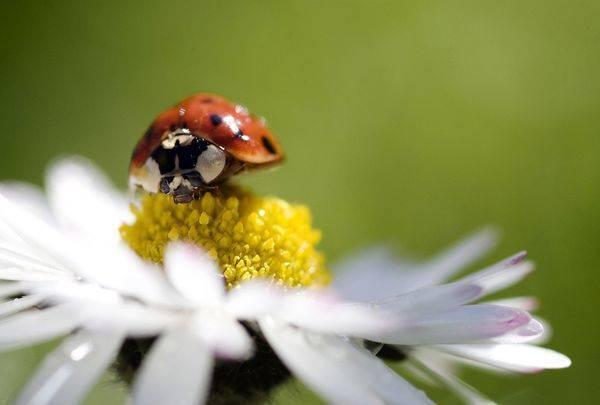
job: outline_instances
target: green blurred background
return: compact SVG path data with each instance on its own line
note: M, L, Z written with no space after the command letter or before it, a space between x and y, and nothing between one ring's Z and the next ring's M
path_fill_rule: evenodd
M260 191L310 205L316 225L324 231L322 247L332 261L362 246L384 240L425 257L468 232L488 223L501 227L505 237L490 261L526 247L539 270L509 294L533 293L542 299L542 315L552 321L556 332L550 346L573 357L572 369L504 379L468 371L467 380L497 401L512 404L592 403L598 397L597 368L600 358L597 306L600 302L600 206L600 3L596 1L328 1L124 1L1 2L0 176L41 183L46 163L62 154L82 154L96 161L121 187L126 184L128 158L135 142L157 112L195 91L213 91L245 104L253 111L266 117L287 151L288 160L281 170L245 177L242 181ZM49 345L0 355L0 401L10 402ZM124 391L108 375L88 399L89 404L121 403ZM297 383L276 393L274 403L304 402L315 398ZM434 390L431 397L443 403L457 403L449 393Z

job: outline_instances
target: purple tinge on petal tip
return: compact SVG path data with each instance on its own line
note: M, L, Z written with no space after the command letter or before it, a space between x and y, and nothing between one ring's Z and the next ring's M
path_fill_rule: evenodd
M527 256L528 255L527 251L522 251L509 258L506 264L508 266L512 266L517 264L524 260Z
M511 330L527 324L531 321L531 316L527 312L521 311L515 311L512 316L505 321L504 324L506 326Z

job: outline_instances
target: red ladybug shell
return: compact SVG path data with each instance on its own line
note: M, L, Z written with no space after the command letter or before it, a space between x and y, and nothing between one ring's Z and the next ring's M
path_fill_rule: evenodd
M130 170L134 171L142 167L154 151L168 135L171 131L181 128L187 128L191 134L205 139L222 148L235 158L251 167L264 166L274 164L282 160L283 155L279 144L262 119L251 114L242 106L230 102L221 96L205 93L199 93L184 100L178 104L162 113L156 118L136 145L132 157Z

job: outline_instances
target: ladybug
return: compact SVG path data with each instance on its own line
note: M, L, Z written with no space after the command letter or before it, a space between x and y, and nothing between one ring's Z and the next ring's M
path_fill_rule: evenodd
M201 196L204 191L215 189L233 175L243 171L271 166L281 162L283 155L280 145L266 125L264 120L250 113L241 105L231 102L220 96L206 93L199 93L187 98L159 115L152 123L138 142L133 152L130 165L130 184L132 188L141 188L152 193L159 192L173 196L175 203L186 203Z

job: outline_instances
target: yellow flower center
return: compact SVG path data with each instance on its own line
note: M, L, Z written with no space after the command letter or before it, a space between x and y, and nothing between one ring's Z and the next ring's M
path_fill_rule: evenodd
M260 197L236 188L223 188L217 193L206 192L200 199L187 204L174 204L172 197L161 194L144 195L139 206L131 206L136 219L133 224L125 224L120 229L122 237L137 254L146 259L162 263L165 246L174 240L186 240L203 247L218 261L229 289L240 282L259 277L268 278L278 283L294 287L324 285L330 281L330 272L325 268L323 255L314 247L320 241L320 232L311 228L311 216L308 208L301 205L292 205L278 198Z

